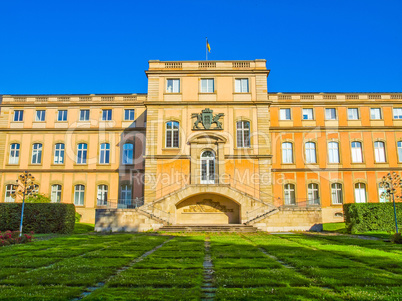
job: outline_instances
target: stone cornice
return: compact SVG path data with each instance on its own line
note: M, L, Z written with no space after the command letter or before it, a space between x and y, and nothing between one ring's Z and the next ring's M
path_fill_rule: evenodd
M112 128L106 127L108 128L95 127L97 128L0 128L0 132L4 133L25 132L23 133L36 132L97 132L101 131L114 132L146 132L146 128L142 127L134 128Z
M306 126L302 127L298 126L299 127L271 127L269 128L271 132L295 131L311 132L312 131L352 131L356 130L358 131L389 130L401 130L402 126L342 126L336 127L330 126L332 127L318 126Z
M271 171L274 172L278 173L285 172L344 172L349 171L353 172L366 171L387 171L402 170L402 167L381 167L361 168L362 167L356 168L346 168L341 167L337 168L272 168Z
M162 107L171 106L201 106L199 107L208 106L226 106L230 105L235 106L247 106L254 105L252 106L265 105L269 105L273 102L267 101L148 101L144 102L145 107L146 106L164 106Z

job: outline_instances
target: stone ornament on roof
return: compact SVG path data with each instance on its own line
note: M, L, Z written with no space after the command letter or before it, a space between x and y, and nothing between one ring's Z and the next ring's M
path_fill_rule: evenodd
M196 118L196 120L193 125L193 130L202 130L199 126L200 122L204 128L204 130L223 130L222 123L218 120L225 115L222 113L217 114L213 115L213 110L207 108L203 110L200 114L194 113L191 116L191 118ZM212 128L213 124L217 125L216 126Z

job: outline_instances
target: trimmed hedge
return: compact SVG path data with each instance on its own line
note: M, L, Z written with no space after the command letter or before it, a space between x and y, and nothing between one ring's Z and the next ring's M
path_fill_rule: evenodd
M73 204L51 203L25 203L23 226L23 232L28 232L32 231L35 233L52 233L69 234L73 232L75 223L75 207ZM14 231L18 231L20 227L22 203L0 203L0 231L5 231L9 230Z
M343 206L346 226L349 233L354 233L376 231L388 231L390 232L395 231L395 225L393 203L362 203L344 204ZM402 227L402 203L396 203L397 218L399 227Z

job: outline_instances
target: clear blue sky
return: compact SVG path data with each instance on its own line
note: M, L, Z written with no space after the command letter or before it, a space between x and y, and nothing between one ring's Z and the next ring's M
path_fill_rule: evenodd
M402 90L402 0L330 0L302 1L298 0L198 1L192 0L178 1L90 0L0 0L0 94L125 93L147 93L147 79L144 72L150 59L169 60L205 60L205 37L208 36L212 49L208 59L215 60L235 60L265 58L271 73L268 80L269 92L357 92L364 91L393 92Z

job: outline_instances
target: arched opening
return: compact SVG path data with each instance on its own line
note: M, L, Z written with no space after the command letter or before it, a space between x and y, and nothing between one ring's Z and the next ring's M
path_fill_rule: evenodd
M205 150L201 155L201 179L200 183L203 184L215 184L215 156L214 152L210 150Z
M234 201L222 195L210 193L205 193L192 196L176 204L176 224L217 224L240 224L240 205Z

